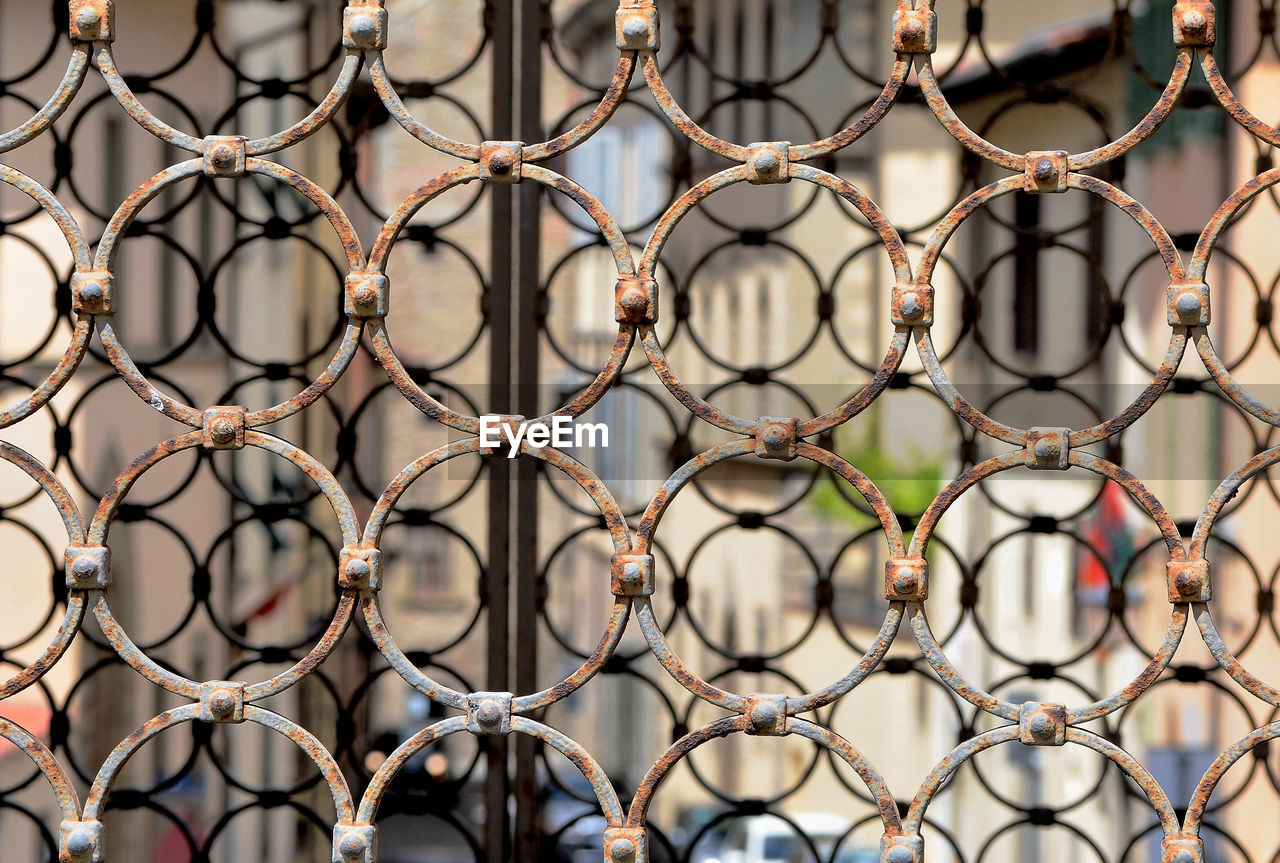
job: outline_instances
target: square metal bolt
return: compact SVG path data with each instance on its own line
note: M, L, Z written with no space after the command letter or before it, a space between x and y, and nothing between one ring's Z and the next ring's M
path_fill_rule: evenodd
M98 590L107 588L111 585L110 568L110 552L107 547L96 545L68 545L64 553L66 586L73 589Z
M892 17L893 36L892 45L894 52L901 54L913 54L934 53L937 49L937 17L935 12L928 10L897 10Z
M1184 560L1170 561L1166 564L1168 600L1172 603L1187 603L1208 602L1212 597L1209 561L1203 557Z
M206 449L226 450L241 449L245 446L245 435L247 407L242 405L213 406L204 411L203 416L202 443Z
M1064 746L1066 741L1066 705L1053 703L1025 702L1019 708L1019 739L1023 744L1035 746Z
M1026 465L1033 470L1055 470L1064 471L1069 468L1069 438L1070 430L1066 428L1034 427L1028 430L1026 446Z
M787 697L783 694L757 694L746 695L746 714L751 723L751 727L746 733L763 736L785 736L788 732Z
M757 142L749 144L746 165L748 182L756 185L785 183L789 182L789 149L791 145L789 141L777 141L775 142Z
M381 588L382 562L382 552L375 548L364 548L349 545L342 548L340 554L338 577L340 587L344 589L356 589L376 591Z
M63 820L59 826L59 863L100 863L104 860L103 833L102 822L95 820Z
M639 50L656 51L660 49L660 31L658 10L652 2L622 3L615 14L616 45L621 50Z
M246 684L238 681L208 681L201 684L200 691L199 719L205 722L228 723L239 723L244 721L245 702L244 697Z
M1025 176L1026 180L1025 191L1033 193L1063 193L1067 190L1069 169L1068 164L1068 154L1064 151L1031 151L1025 155Z
M482 423L480 438L481 443L480 454L485 455L509 455L511 448L510 441L516 434L518 429L525 421L525 417L521 415L488 415L481 417ZM487 435L485 428L486 420L489 424Z
M1211 0L1178 0L1173 7L1173 34L1175 46L1180 48L1187 47L1212 47L1216 41L1216 15L1215 8Z
M931 326L934 321L934 305L935 289L930 285L898 284L891 289L891 322L898 326Z
M233 178L242 177L246 174L247 158L247 138L240 136L218 136L212 135L203 138L203 153L204 161L203 170L206 176L217 178Z
M1161 863L1205 863L1204 846L1203 841L1198 835L1182 833L1171 836L1162 837L1161 844Z
M114 0L69 0L69 32L71 40L75 42L110 42L114 40L115 9Z
M523 141L486 141L481 144L480 169L480 179L485 182L501 184L517 184L521 179L523 160Z
M383 317L389 313L389 281L387 275L374 271L360 271L347 274L344 279L345 286L344 313L349 317L360 318Z
M929 583L927 562L923 557L908 556L906 557L892 557L887 560L885 566L885 598L890 601L924 601L928 596Z
M387 47L388 22L388 11L380 6L380 2L360 2L356 0L343 13L342 43L346 49L368 51L366 50L381 51Z
M467 696L467 730L475 734L502 735L510 733L511 729L513 694L509 692L477 692Z
M611 560L611 590L614 596L644 596L653 595L655 586L654 571L654 556L649 554L615 553Z
M924 863L923 836L912 834L890 835L886 833L881 838L881 863Z
M1209 287L1205 282L1185 280L1170 283L1167 290L1167 318L1170 326L1207 326L1211 320L1211 311Z
M646 828L607 827L603 834L603 863L648 863L649 852Z
M650 278L630 277L621 277L615 284L615 317L617 322L641 325L652 325L658 321L658 303L659 289L656 280Z
M378 839L376 826L369 824L349 824L337 823L333 829L332 863L374 863L377 859L377 849Z
M797 434L798 420L793 417L760 417L757 422L755 440L755 455L760 458L789 461L796 459L798 439Z
M114 296L115 282L113 274L105 270L95 271L74 272L71 278L72 300L72 308L75 313L87 315L114 315Z

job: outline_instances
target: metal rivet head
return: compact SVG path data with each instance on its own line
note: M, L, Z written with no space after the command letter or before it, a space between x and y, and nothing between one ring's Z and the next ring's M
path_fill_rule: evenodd
M780 712L775 704L768 702L763 702L754 705L751 709L750 718L753 723L758 726L772 726L776 724L780 717Z
M917 588L918 584L918 579L915 570L909 567L900 567L896 569L893 580L893 586L895 591L900 594L905 594L914 592Z
M1061 449L1058 443L1055 439L1046 437L1036 440L1033 446L1033 453L1036 458L1042 460L1050 460L1059 458L1061 455Z
M362 559L356 558L349 561L346 566L345 570L347 577L353 581L362 581L368 578L371 572L371 568L368 562Z
M636 860L637 850L635 843L631 839L622 838L614 841L610 847L610 853L611 859L617 863L632 863Z
M1175 585L1179 592L1184 595L1188 595L1199 592L1202 586L1202 582L1199 574L1192 570L1188 569L1183 569L1175 578Z
M1179 316L1185 320L1198 319L1201 313L1202 307L1201 299L1195 291L1184 291L1175 299L1175 308Z
M915 292L908 292L902 296L902 300L900 308L903 317L908 318L917 318L921 316L923 309L919 301L919 295Z
M236 434L236 429L234 424L229 419L221 418L213 421L210 426L210 435L213 441L220 444L226 444L235 440Z
M889 850L887 856L888 863L913 863L913 855L910 849L904 846L898 845Z
M502 712L497 704L489 702L481 705L476 712L476 719L481 725L488 726L496 726L501 722L502 716Z
M82 580L88 580L93 578L99 573L99 564L94 558L88 555L79 555L72 564L73 571L76 577Z
M104 294L103 288L100 282L94 281L86 281L80 289L80 295L83 301L98 302L103 298Z
M1036 180L1043 183L1049 182L1055 179L1057 175L1057 171L1052 161L1047 158L1042 158L1036 162L1033 169L1033 173Z
M365 853L366 847L366 842L364 837L357 833L347 833L342 839L339 844L339 850L342 855L350 859L356 858Z
M72 855L79 856L87 855L93 848L93 839L89 831L81 829L73 831L67 840L67 849Z
M514 166L514 160L510 154L505 151L497 151L489 158L489 169L491 173L498 175L504 175L509 174Z
M1173 858L1173 863L1194 863L1194 856L1191 851L1182 848Z
M625 291L620 298L621 305L627 310L635 312L641 312L646 308L648 301L643 291L636 288L632 288Z
M1208 23L1206 17L1198 10L1192 9L1183 13L1181 21L1183 28L1188 31L1195 32L1200 32L1205 30Z
M372 40L376 33L377 27L377 23L373 16L366 14L359 14L351 17L349 24L350 33L353 38L359 41L366 42Z
M97 26L100 22L100 18L98 10L88 5L84 5L76 13L76 24L82 30L87 30Z
M756 154L752 157L754 169L759 173L764 174L770 173L776 171L779 166L779 160L777 154L768 148Z
M905 22L901 28L901 36L904 41L917 41L923 38L925 33L923 24L918 20L912 19Z
M1031 718L1029 724L1032 735L1039 740L1048 740L1053 738L1055 734L1055 728L1053 720L1047 715L1043 713L1040 713Z
M648 42L650 35L650 29L647 20L640 16L632 16L625 21L622 32L625 38L631 43Z
M231 715L235 708L235 696L230 691L224 689L216 691L209 696L208 704L210 713L217 717L226 717Z
M236 154L234 149L229 144L218 144L210 148L208 155L210 162L217 168L221 170L228 170L234 167Z

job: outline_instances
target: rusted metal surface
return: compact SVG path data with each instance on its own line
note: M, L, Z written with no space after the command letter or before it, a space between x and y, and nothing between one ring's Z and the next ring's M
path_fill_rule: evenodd
M1265 145L1280 145L1280 134L1238 102L1214 57L1218 22L1210 0L1176 2L1170 39L1178 57L1159 97L1133 129L1094 150L1010 152L965 125L949 102L934 59L942 36L934 0L898 0L884 41L897 54L880 94L835 134L809 142L724 140L696 121L668 84L658 57L664 24L653 2L619 2L613 34L620 59L600 98L569 130L543 141L454 139L429 127L407 105L382 56L396 45L397 22L379 0L350 0L342 16L340 62L328 92L299 122L261 138L182 131L157 116L117 67L112 45L122 23L111 0L70 0L67 69L48 102L19 127L0 135L0 153L15 150L44 135L75 99L94 67L120 110L153 137L191 156L154 174L118 204L95 248L57 194L14 168L0 166L0 181L30 197L54 221L71 252L71 338L57 366L26 396L0 413L0 430L17 427L49 402L73 378L93 339L131 393L182 428L117 473L88 523L54 472L15 445L0 440L0 458L26 473L56 506L67 532L65 614L41 657L0 686L0 701L39 685L77 637L86 611L91 611L111 648L133 671L185 704L157 715L120 742L100 766L83 806L57 758L31 732L0 718L0 735L27 754L53 788L61 814L59 855L65 863L102 860L104 806L117 775L142 746L186 723L257 724L287 737L316 765L334 800L333 861L378 860L376 814L399 771L428 746L451 735L533 737L566 758L591 785L607 823L601 839L605 863L646 863L652 850L646 815L666 776L699 746L730 735L808 738L858 775L880 816L883 861L922 863L924 814L948 779L979 753L994 746L1083 746L1109 759L1142 790L1163 832L1165 860L1187 863L1204 856L1198 833L1207 804L1227 768L1280 734L1280 722L1253 731L1216 758L1181 821L1152 773L1114 742L1080 725L1111 716L1151 690L1186 635L1189 618L1220 668L1255 697L1280 709L1280 692L1242 664L1223 641L1209 607L1214 576L1204 553L1218 517L1242 485L1280 461L1280 447L1266 449L1221 482L1187 540L1164 507L1138 478L1086 446L1110 441L1145 417L1172 386L1189 344L1225 397L1261 421L1280 428L1280 412L1249 393L1211 343L1208 268L1223 230L1255 199L1280 184L1280 169L1263 170L1228 198L1201 232L1188 261L1155 215L1116 185L1084 171L1113 164L1148 141L1175 111L1197 60L1215 100L1235 122ZM633 349L688 414L737 438L693 455L667 477L632 523L605 481L563 451L521 443L516 456L564 476L591 499L612 546L611 564L598 575L613 597L596 643L570 673L522 691L465 691L429 674L398 643L383 611L383 533L412 484L455 460L480 454L480 415L449 407L411 374L390 340L385 320L394 316L387 262L414 217L444 193L471 184L532 187L573 202L593 224L614 265L612 311L618 332L591 381L533 422L584 415L616 384ZM1121 486L1158 531L1167 556L1169 624L1161 645L1129 684L1080 704L1009 701L966 679L930 627L929 549L946 511L985 480L1007 472L1085 470ZM1014 427L988 416L949 378L934 339L935 305L959 303L932 284L956 231L1004 197L1025 194L1086 194L1125 213L1149 239L1170 286L1158 318L1170 327L1163 361L1128 407L1087 427ZM702 473L729 461L811 462L850 485L878 525L886 555L882 622L854 668L811 692L733 693L693 670L673 647L652 597L669 578L656 554L662 518ZM679 294L663 283L664 252L685 218L725 190L742 185L809 185L840 197L859 214L894 276L885 320L894 327L879 367L841 403L820 406L813 417L737 416L682 379L656 330L663 303ZM332 508L341 535L334 612L305 653L265 680L194 680L174 670L137 645L111 607L112 586L130 575L112 569L109 537L135 484L153 467L182 452L249 449L270 452L302 471ZM116 281L119 252L146 205L186 184L251 182L291 188L330 225L345 259L340 336L332 359L294 394L273 405L190 405L165 391L132 356L117 323L132 313ZM951 694L1004 724L961 742L921 783L907 808L852 742L801 715L838 702L880 667L905 622L923 660ZM932 387L955 416L1002 449L946 484L908 533L885 495L860 469L823 445L822 437L868 410L894 381L912 344ZM402 683L455 714L424 727L377 766L357 802L335 758L317 736L259 703L300 684L333 655L356 618ZM651 655L692 697L732 713L683 734L648 770L626 805L592 753L548 723L542 713L580 690L615 660L627 625L637 626ZM308 451L263 429L311 408L344 378L364 338L393 389L425 416L464 437L420 455L386 483L362 528L356 508L334 473ZM890 114L914 70L913 95L969 154L1009 173L963 197L937 224L913 266L902 236L870 196L836 172L827 157L852 147ZM270 158L329 126L359 83L370 88L387 115L421 144L466 162L422 181L373 231L368 247L336 198L308 177ZM724 162L669 203L644 238L629 235L593 191L545 164L592 140L625 102L645 92L676 135Z

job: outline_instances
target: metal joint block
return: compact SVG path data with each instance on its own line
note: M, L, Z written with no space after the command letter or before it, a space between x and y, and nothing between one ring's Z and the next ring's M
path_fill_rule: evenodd
M1211 320L1210 294L1208 285L1204 282L1187 280L1170 283L1167 290L1167 318L1170 326L1207 326Z
M1175 46L1179 48L1188 47L1212 47L1216 41L1216 10L1211 0L1178 0L1173 7L1173 34Z
M1019 740L1024 744L1034 746L1064 746L1066 741L1066 706L1061 704L1034 702L1024 702L1019 708Z
M791 145L789 141L778 141L776 142L757 142L749 144L746 162L747 178L748 182L755 185L786 183L790 181L789 164L789 149Z
M377 591L381 588L382 562L382 552L375 548L364 548L348 545L341 549L339 562L338 579L341 588Z
M474 734L497 735L504 735L511 732L513 694L509 692L477 692L467 696L467 730Z
M624 277L617 280L615 291L615 317L617 322L641 325L652 325L658 321L658 283L652 278Z
M760 417L756 423L755 446L755 453L758 458L791 461L797 457L797 434L798 420L793 417Z
M894 52L900 54L917 54L934 53L937 49L937 14L930 10L897 10L892 17L893 36L892 45Z
M105 589L111 585L110 568L110 549L104 546L94 545L68 545L64 551L66 585L69 589L98 590Z
M745 733L762 736L783 736L789 733L789 720L787 712L787 697L782 694L757 694L746 695L746 714L752 725Z
M1196 834L1179 833L1171 836L1162 837L1161 844L1161 863L1205 863L1204 846L1203 840Z
M885 563L885 598L890 601L924 601L928 596L929 581L927 561L922 556L891 557Z
M62 863L101 863L104 859L103 834L103 824L97 820L63 820L59 826L59 853L58 860Z
M203 138L203 170L206 176L213 178L236 178L245 176L247 167L247 138L240 136L219 136L211 135Z
M923 837L915 834L909 834L891 835L886 833L881 837L881 863L923 863Z
M204 722L219 723L240 723L244 721L245 696L246 683L234 681L206 681L200 685L199 719Z
M114 296L115 282L113 274L104 270L73 272L71 279L72 299L72 308L75 313L86 315L114 315Z
M934 305L935 289L930 285L898 284L891 289L891 322L898 326L931 326L934 321Z
M656 51L660 49L660 38L659 15L657 8L652 2L622 3L615 14L616 45L621 50L637 50Z
M603 842L604 850L603 863L649 863L647 832L645 828L607 827L603 834Z
M360 318L385 317L389 311L389 280L385 274L374 271L359 271L347 274L344 279L345 286L344 313L349 317Z
M611 593L616 596L648 596L653 594L655 586L654 571L654 556L649 554L615 553L611 560Z
M337 823L333 829L332 863L375 863L377 856L377 828L370 824L349 824Z
M511 450L510 440L514 437L518 429L525 421L525 417L521 415L495 415L496 423L496 439L487 441L482 433L480 453L489 456L500 455L505 456L509 454Z
M243 449L245 445L245 435L247 407L242 405L213 406L204 411L203 416L202 443L206 449L225 450Z
M480 179L485 182L503 184L514 184L521 180L523 161L523 141L485 141L480 146L481 154L479 163L480 167Z
M1066 428L1034 427L1028 430L1025 455L1027 467L1033 470L1053 470L1064 471L1069 468L1069 438L1070 430Z
M115 8L114 0L69 0L69 37L75 42L114 42Z
M1185 560L1171 560L1166 565L1168 598L1171 603L1185 603L1208 602L1212 597L1209 562L1206 558L1194 558Z
M387 47L388 22L388 11L378 3L356 1L343 10L342 45L349 50L370 51L381 51Z
M1067 190L1069 169L1068 164L1068 153L1064 151L1031 151L1025 155L1025 191L1032 193L1063 193Z

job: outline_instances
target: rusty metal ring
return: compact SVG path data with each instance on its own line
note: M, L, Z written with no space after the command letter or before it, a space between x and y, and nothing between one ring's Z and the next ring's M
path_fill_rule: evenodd
M624 632L631 607L631 598L617 596L603 634L597 646L575 671L559 683L535 693L514 697L512 710L527 713L544 708L568 696L597 674L615 650ZM411 485L432 469L459 456L481 453L481 438L473 437L442 446L422 456L402 469L390 482L371 512L360 543L363 548L377 548L384 528L397 502ZM620 508L607 487L587 467L571 457L550 447L536 448L524 441L518 452L549 464L579 485L595 502L609 531L615 552L630 552L633 545L630 532ZM361 599L361 609L373 640L384 657L405 681L431 699L450 707L465 709L466 695L432 679L414 665L395 642L383 617L377 595L368 591ZM505 457L502 452L488 457Z
M6 740L26 755L35 765L53 790L62 819L71 821L80 819L80 802L74 787L61 764L45 744L37 737L16 723L0 715L0 739Z
M1154 379L1129 406L1111 419L1086 429L1070 431L1070 446L1081 447L1114 436L1137 421L1171 384L1186 347L1189 327L1172 327L1165 358ZM1014 428L989 417L965 399L951 382L934 349L928 326L914 326L912 330L920 358L935 388L957 414L982 434L1015 445L1024 445L1027 439L1027 430ZM955 207L928 239L915 281L921 288L931 287L932 274L942 252L959 227L976 212L1000 197L1025 190L1027 181L1022 174L1001 179L976 191ZM1066 187L1093 194L1112 204L1130 216L1151 237L1173 282L1188 276L1169 234L1143 205L1109 183L1083 174L1068 173Z
M98 820L106 807L111 789L123 768L142 746L162 732L188 722L199 721L200 704L187 704L160 714L142 725L121 741L104 761L93 781L84 804L82 821ZM243 707L243 721L253 723L278 733L293 741L320 771L330 791L339 823L350 823L355 815L355 806L344 775L333 757L318 738L304 728L277 713L246 703Z
M0 153L20 147L37 137L53 124L68 108L83 84L89 65L90 45L85 42L72 45L72 54L65 72L55 91L43 106L30 118L19 126L0 135Z
M113 520L130 489L146 471L170 456L203 445L203 430L194 430L157 445L139 457L116 478L100 502L87 532L87 544L105 546ZM359 540L359 530L354 509L341 485L322 464L304 451L278 438L250 429L244 432L244 444L273 452L303 470L319 488L333 509L346 545L356 545ZM199 697L200 683L181 676L162 667L137 647L111 611L105 590L95 590L91 607L103 633L122 660L149 681L170 692L188 698ZM261 700L290 688L325 661L336 647L352 620L358 591L353 587L343 590L328 628L307 654L288 669L263 682L246 685L244 697L248 701Z
M72 589L68 592L66 607L61 624L41 656L11 678L0 684L0 701L20 692L42 677L64 654L79 631L87 606L86 591ZM0 441L0 459L14 465L34 480L54 504L66 529L68 545L83 544L85 537L85 527L78 507L69 492L57 477L40 462L22 449L5 441Z

